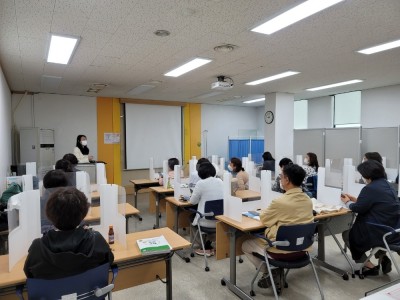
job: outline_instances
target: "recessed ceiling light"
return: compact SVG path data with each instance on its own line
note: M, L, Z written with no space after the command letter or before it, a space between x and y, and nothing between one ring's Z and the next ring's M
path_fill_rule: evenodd
M51 36L48 54L47 58L47 62L52 63L64 64L68 64L73 54L76 49L78 42L80 38L79 37L67 36L56 35L52 34Z
M290 76L299 74L301 72L293 71L288 71L279 74L264 78L254 81L246 83L244 84L249 85L256 85L271 81L279 79Z
M178 77L192 70L202 66L212 61L213 60L200 58L195 58L187 63L163 75L166 75L164 76Z
M127 92L128 95L137 95L143 93L152 89L156 87L157 86L153 85L143 84L144 85L140 85L132 89Z
M246 104L254 103L258 102L265 101L265 98L258 98L260 99L255 99L242 102Z
M221 45L214 47L214 51L221 53L228 53L232 51L236 48L237 48L237 46L230 44L224 44L222 45Z
M361 50L357 51L357 52L368 55L370 54L374 54L375 53L380 52L398 47L400 47L400 40L395 40L397 41L394 41L379 45L368 48Z
M155 35L161 37L165 37L170 35L170 32L166 30L156 30L154 33Z
M331 84L323 86L307 89L305 90L310 91L316 91L324 89L327 89L340 86L348 85L357 83L362 82L364 81L362 80L356 79L354 80L353 80L342 82Z
M250 30L256 32L266 34L271 34L280 30L303 19L340 2L344 0L308 0L287 11L268 21Z

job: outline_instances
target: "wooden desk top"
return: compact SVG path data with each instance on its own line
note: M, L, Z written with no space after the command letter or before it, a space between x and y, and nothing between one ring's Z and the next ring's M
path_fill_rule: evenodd
M131 183L135 185L145 185L158 184L159 182L160 181L153 179L155 180L147 179L133 179L129 181L131 182Z
M84 220L90 222L96 221L100 219L100 206L95 206L97 207L91 207L90 214L87 215ZM141 213L140 212L140 211L134 207L129 203L124 203L126 204L119 204L119 206L125 205L125 215L128 216L130 216Z
M127 248L123 250L122 246L115 244L111 246L116 263L132 260L139 258L142 256L136 242L138 239L155 237L163 234L173 249L173 251L190 247L190 242L180 236L169 228L160 228L158 229L127 234ZM8 272L8 255L2 255L0 258L0 288L17 285L25 282L26 278L23 269L26 257L22 258L15 266L11 272Z
M180 201L173 197L166 197L165 200L175 205L175 206L182 207L189 207L194 205L187 201Z
M253 199L261 198L261 194L258 192L250 190L239 190L235 192L235 196L242 199L242 200Z
M165 186L152 186L154 187L149 187L151 190L157 193L173 193L174 191L175 190L171 188L167 189L163 187Z
M242 221L240 222L234 220L226 216L222 215L218 216L215 218L241 231L245 232L257 230L265 228L265 227L261 222L261 221L244 216L242 216ZM314 219L317 220L321 220L333 217L342 216L340 215L345 215L351 212L351 211L347 209L343 209L337 212L335 212L316 215Z

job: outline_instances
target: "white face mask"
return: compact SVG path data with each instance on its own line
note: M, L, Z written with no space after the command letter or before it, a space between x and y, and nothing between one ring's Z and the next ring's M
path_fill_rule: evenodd
M82 142L81 140L81 145L83 146L87 146L87 140L83 140Z
M304 158L304 164L307 165L309 164L309 159L308 158Z
M233 170L233 169L231 165L228 165L228 169L231 173Z

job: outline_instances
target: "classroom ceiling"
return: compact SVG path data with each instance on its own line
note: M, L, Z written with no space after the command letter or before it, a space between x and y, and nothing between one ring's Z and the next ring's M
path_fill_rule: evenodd
M349 91L400 84L400 48L371 55L363 55L354 51L400 38L400 0L346 0L271 35L258 34L249 30L304 0L282 0L276 1L254 0L118 0L1 0L0 5L0 63L11 90L62 94L181 101L218 104L241 105L243 101L257 98L271 92L282 92L293 93L296 99L307 99ZM46 57L50 33L81 36L77 50L69 65L46 63ZM213 59L211 63L177 78L162 75L196 57ZM284 72L288 70L300 71L298 75L254 86L248 86L243 83ZM352 79L363 79L362 83L310 93L304 89ZM235 86L227 91L211 90L211 84L220 75L231 77ZM127 94L130 90L141 85L154 85L153 89L134 96ZM97 94L86 92L93 83L105 83L109 85ZM227 53L213 51L215 47L224 44L236 45L234 51ZM170 31L170 36L158 37L153 32L162 29ZM221 92L217 95L209 96L212 92ZM251 105L263 106L262 102Z

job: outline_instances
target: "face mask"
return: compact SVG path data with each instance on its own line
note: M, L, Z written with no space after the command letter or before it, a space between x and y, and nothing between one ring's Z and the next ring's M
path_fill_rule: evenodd
M304 164L307 165L309 164L309 160L306 158L304 158Z
M281 182L281 180L279 183L281 191L282 190L284 190L283 186Z
M87 140L83 140L82 142L81 140L81 145L83 146L87 146Z
M231 173L233 170L232 166L228 165L228 169Z

